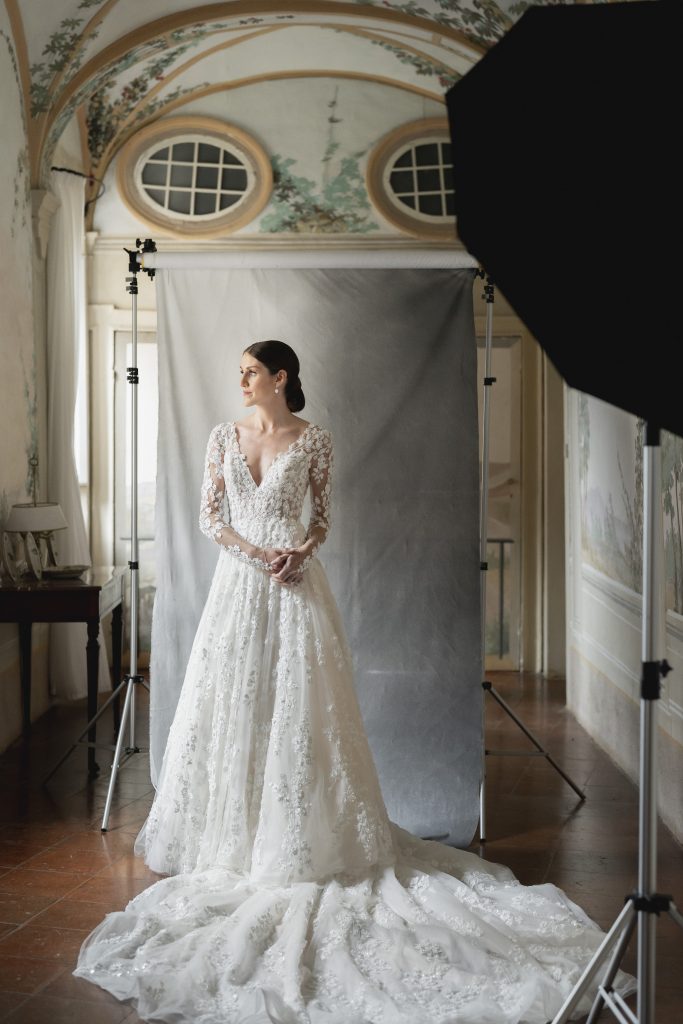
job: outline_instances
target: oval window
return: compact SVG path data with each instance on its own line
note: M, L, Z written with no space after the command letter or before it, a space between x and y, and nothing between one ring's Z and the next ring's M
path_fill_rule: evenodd
M256 217L268 202L272 188L272 171L268 157L257 142L235 127L207 118L174 118L161 120L137 133L123 148L119 157L117 179L122 197L134 214L146 223L174 234L201 236L230 233Z
M381 140L371 155L367 175L368 191L372 200L384 217L397 227L412 234L431 239L456 239L452 152L447 119L431 118L403 125Z

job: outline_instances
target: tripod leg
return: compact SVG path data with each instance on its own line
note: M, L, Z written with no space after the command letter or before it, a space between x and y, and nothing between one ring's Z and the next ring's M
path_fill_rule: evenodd
M669 906L669 913L673 920L679 927L683 928L683 916L678 910L673 901L670 901Z
M135 683L130 678L128 685L123 708L121 723L117 740L105 807L101 829L103 832L107 831L108 823L114 788L118 771L123 745L123 741L126 729L127 721L132 702L132 694Z
M586 1024L596 1024L605 1001L602 990L610 991L621 961L631 939L637 920L635 913L627 923L613 953L601 986L601 990L597 995Z
M120 602L112 611L111 631L112 653L112 662L113 678L116 679L120 678L121 671L122 623L122 606ZM120 702L118 699L114 702L113 711L114 725L115 733L118 733L120 726Z
M78 747L82 740L90 731L92 724L103 715L113 701L118 699L121 689L127 685L127 680L124 679L97 712L95 716L91 719L73 744L54 766L49 773L43 780L43 785L48 782L58 769Z
M498 694L490 683L483 683L484 687L503 709L508 714L523 733L527 736L537 749L549 762L567 783L577 794L583 801L585 798L585 794L563 770L545 749L537 738L518 717L501 696Z
M98 637L99 633L99 617L87 622L87 645L86 649L87 661L87 692L88 716L90 727L88 734L88 774L91 779L100 771L95 759L97 697L98 693L99 645Z
M606 935L578 981L553 1020L551 1024L565 1024L569 1019L578 1002L589 987L603 960L619 937L623 928L633 928L632 920L635 916L635 908L630 900L623 908L609 931Z

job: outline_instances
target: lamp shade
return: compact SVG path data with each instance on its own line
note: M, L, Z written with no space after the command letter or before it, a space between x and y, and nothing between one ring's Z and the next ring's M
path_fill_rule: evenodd
M44 502L36 504L30 503L13 504L4 527L7 531L24 533L29 531L35 533L67 528L68 524L59 503L55 502Z

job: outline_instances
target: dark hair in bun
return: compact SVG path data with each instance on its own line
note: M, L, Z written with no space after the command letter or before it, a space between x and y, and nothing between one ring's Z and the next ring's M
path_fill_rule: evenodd
M244 350L253 356L266 366L273 376L281 369L285 370L287 374L285 393L286 403L291 412L297 412L305 407L305 398L301 385L299 374L300 364L297 356L293 349L286 343L278 340L266 340L253 343Z

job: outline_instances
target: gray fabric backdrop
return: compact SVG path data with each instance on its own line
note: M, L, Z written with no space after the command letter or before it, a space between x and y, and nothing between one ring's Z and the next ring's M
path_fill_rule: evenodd
M192 642L219 551L198 529L199 496L207 435L216 423L244 416L239 387L239 360L246 344L272 336L289 342L299 354L306 407L299 415L331 429L335 445L332 530L320 553L344 619L354 657L357 691L390 817L416 834L449 833L449 842L466 846L476 829L482 746L478 528L478 459L476 365L471 270L176 270L158 271L159 427L156 511L157 588L153 612L151 667L151 766L156 780Z

